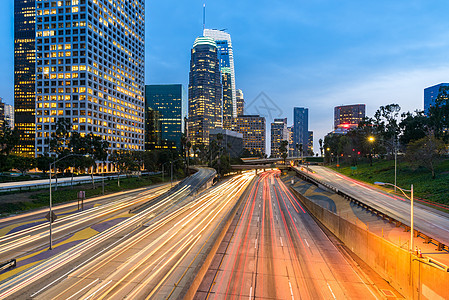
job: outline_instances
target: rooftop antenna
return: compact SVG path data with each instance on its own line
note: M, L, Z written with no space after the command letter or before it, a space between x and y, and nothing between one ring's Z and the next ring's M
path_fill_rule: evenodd
M203 32L204 34L206 19L206 6L204 2L203 7Z

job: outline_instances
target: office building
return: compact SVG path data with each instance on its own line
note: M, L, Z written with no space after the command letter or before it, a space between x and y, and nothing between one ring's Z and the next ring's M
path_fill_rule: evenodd
M221 76L217 52L217 46L214 40L208 37L198 37L195 41L191 53L188 96L189 104L188 116L189 120L188 129L188 137L192 145L209 144L209 133L211 129L223 127L222 108L222 89Z
M160 113L156 110L150 107L146 106L145 115L145 150L154 150L160 148L162 144L161 124L160 117Z
M426 115L429 113L429 109L430 107L435 105L435 102L439 95L443 90L447 90L449 87L449 83L441 83L424 89L424 111Z
M210 130L210 140L216 140L221 148L223 152L221 153L229 153L230 156L235 158L240 156L243 150L243 134L233 131L221 128L215 128ZM221 142L218 138L218 134L221 134Z
M233 51L232 43L230 34L222 30L210 29L204 29L203 33L204 37L210 37L216 42L218 53L218 58L222 75L223 89L223 115L224 119L229 119L237 116L236 107L236 94L235 73Z
M288 155L289 157L293 157L295 155L296 145L294 142L294 130L293 126L289 126L288 128L287 126L288 134L289 150Z
M13 106L8 104L4 104L4 117L5 123L7 123L10 128L13 129L14 129L14 108Z
M19 133L19 144L15 147L14 152L21 155L28 156L35 156L35 111L36 107L35 98L35 61L36 49L35 45L36 37L35 24L36 4L36 0L14 0L14 88L15 126ZM45 17L50 19L50 16ZM51 17L56 19L56 16Z
M183 119L184 91L182 84L169 84L165 85L145 85L145 104L146 112L151 112L145 116L151 118L153 118L145 122L148 123L154 120L154 112L148 110L150 109L158 112L159 132L159 142L154 145L155 148L170 148L170 145L174 145L178 150L181 150L181 140L183 128ZM153 133L146 131L146 137L151 137ZM146 140L145 144L149 145Z
M293 122L294 143L302 145L303 152L305 153L307 152L307 148L309 136L308 123L308 108L299 107L295 107L293 113L294 124ZM296 153L299 151L295 148L295 156L301 156L301 153Z
M244 98L243 91L240 89L239 88L236 92L236 104L237 116L245 115L244 114Z
M263 155L266 154L266 122L265 118L258 115L241 115L233 119L232 130L243 134L243 148L247 150L253 155L259 154Z
M366 110L365 104L357 104L353 105L349 105L339 106L335 107L334 112L334 128L336 132L340 131L344 133L353 128L357 128L359 123L365 118L365 108Z
M313 146L313 131L309 131L308 138L308 145L307 149L309 153L313 155L314 151Z
M287 118L283 118L285 119L274 119L274 122L271 123L271 156L272 158L276 158L281 157L280 147L282 141L288 141L288 139ZM288 154L288 149L289 147L287 145L287 152Z
M41 155L50 151L46 140L55 130L57 120L63 118L71 121L72 129L83 135L91 133L108 141L111 150L144 150L144 62L145 58L144 31L145 9L144 0L126 1L97 0L49 1L38 1L36 3L36 155Z

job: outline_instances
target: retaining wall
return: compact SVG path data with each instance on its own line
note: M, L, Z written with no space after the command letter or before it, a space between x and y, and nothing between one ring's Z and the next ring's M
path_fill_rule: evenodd
M299 198L313 216L317 219L345 244L351 250L394 287L398 291L408 299L449 299L449 271L447 267L439 267L434 263L425 258L418 258L415 254L392 243L348 221L318 205L302 195L294 189L290 188L293 193Z

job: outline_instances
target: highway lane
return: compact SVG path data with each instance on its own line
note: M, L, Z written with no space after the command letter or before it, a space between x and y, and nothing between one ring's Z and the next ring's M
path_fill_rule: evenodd
M253 188L243 207L239 220L233 231L232 238L220 260L213 262L194 299L340 299L376 299L377 292L356 273L352 266L339 251L279 179L279 171L270 171L262 174Z
M69 274L58 284L34 296L38 299L162 299L168 298L179 299L185 293L207 253L207 245L214 242L212 238L227 214L231 211L239 197L245 190L254 177L254 173L247 173L232 178L200 195L192 199L183 205L175 206L168 212L159 214L157 219L144 224L142 228L82 267Z
M408 199L387 193L377 188L362 182L353 179L327 168L319 166L311 166L310 168L316 173L309 173L309 175L329 184L357 199L381 211L386 212L391 216L401 221L405 224L410 225L410 202ZM415 230L418 230L438 240L444 244L449 246L449 214L442 212L421 204L414 201L414 224ZM407 189L408 187L402 187Z
M166 192L170 189L170 185L164 185L140 191L138 194L116 196L102 197L101 204L98 203L90 208L82 211L75 210L76 204L72 204L64 208L56 208L55 211L59 216L52 226L52 236L55 243L60 239L112 217L121 214L142 203L149 201ZM47 247L49 242L49 225L48 221L41 221L35 218L39 215L34 215L34 220L27 215L23 218L14 218L14 224L9 220L1 220L0 224L4 224L4 229L13 228L17 224L24 224L25 228L5 235L0 238L0 261L5 261L12 258L18 258L31 252L32 251L41 247ZM48 211L42 211L41 219ZM26 226L27 223L31 225L35 223L38 224L30 227Z

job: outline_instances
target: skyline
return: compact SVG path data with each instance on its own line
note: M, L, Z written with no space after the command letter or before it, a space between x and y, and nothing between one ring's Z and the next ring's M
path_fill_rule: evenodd
M431 5L423 1L401 1L393 3L382 1L355 6L356 1L344 1L337 4L326 0L315 3L278 3L275 8L267 1L261 1L256 5L246 2L231 1L224 3L206 2L206 28L228 29L233 39L236 75L236 88L243 90L247 104L263 92L282 108L282 116L288 118L288 125L293 124L293 107L309 107L309 128L314 131L316 153L318 140L333 129L333 107L344 104L363 103L367 105L367 115L371 117L380 105L398 103L404 112L423 108L423 92L426 87L448 81L449 67L449 55L446 49L449 39L444 29L449 25L444 13L449 7L449 3L435 1ZM157 3L146 0L146 73L145 84L158 84L181 83L187 88L190 52L193 42L202 32L202 1L183 3L168 1ZM0 73L0 96L9 104L13 104L13 0L7 0L0 14L2 21L0 32L5 41L0 48L0 66L4 72Z

